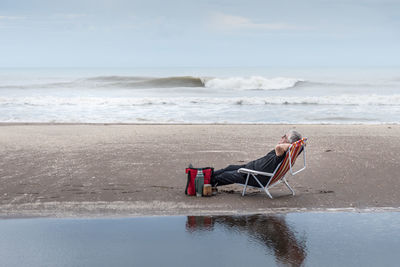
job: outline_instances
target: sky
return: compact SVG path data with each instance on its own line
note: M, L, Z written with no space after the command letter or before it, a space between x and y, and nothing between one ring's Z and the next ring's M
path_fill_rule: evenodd
M0 67L183 67L187 66L202 67L259 67L263 66L278 67L391 67L400 65L400 0L291 0L272 1L264 0L129 0L25 0L0 0Z

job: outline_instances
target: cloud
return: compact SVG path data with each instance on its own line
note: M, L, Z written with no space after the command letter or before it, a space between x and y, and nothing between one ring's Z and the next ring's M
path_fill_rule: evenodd
M25 17L19 16L4 16L0 15L0 20L14 20L21 19L25 19Z
M259 30L268 30L272 31L277 30L304 30L308 28L292 25L285 23L259 23L255 22L248 18L242 16L238 16L220 13L215 13L212 18L212 26L217 28L221 30L252 29Z
M80 18L87 17L87 14L79 14L69 13L67 14L64 13L60 14L54 14L51 16L52 18L61 19L72 20Z

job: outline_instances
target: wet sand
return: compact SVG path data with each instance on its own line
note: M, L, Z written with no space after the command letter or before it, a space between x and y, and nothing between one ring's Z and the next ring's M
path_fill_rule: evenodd
M399 164L400 158L400 125L394 125L133 125L71 124L0 124L0 217L46 216L57 217L130 216L153 215L239 214L311 210L328 210L332 209L351 210L400 210L400 196ZM307 147L308 165L305 171L288 179L297 194L293 197L283 184L270 190L275 199L270 199L262 192L255 190L243 198L240 194L241 187L236 185L221 187L219 195L209 198L188 197L183 194L186 183L185 167L190 163L197 167L213 166L217 169L230 164L241 164L262 156L271 150L284 132L290 128L295 128L310 139ZM295 166L302 165L300 159Z

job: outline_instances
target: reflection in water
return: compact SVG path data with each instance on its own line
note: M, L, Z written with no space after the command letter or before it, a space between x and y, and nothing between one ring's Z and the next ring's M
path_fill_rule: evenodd
M297 238L296 237L293 231L286 223L284 215L253 215L249 216L187 216L186 228L188 232L205 231L213 231L215 227L221 226L230 231L245 233L253 240L264 246L269 250L272 250L278 264L292 265L297 266L302 265L306 257L305 237Z

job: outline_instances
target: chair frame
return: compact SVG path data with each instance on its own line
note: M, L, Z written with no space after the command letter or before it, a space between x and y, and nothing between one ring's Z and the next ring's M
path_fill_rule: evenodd
M288 188L291 192L294 197L295 193L293 189L289 184L285 177L286 173L277 181L274 184L270 185L270 183L273 179L276 173L284 161L282 161L276 168L273 173L262 172L244 168L240 168L237 172L247 174L246 181L244 185L242 184L244 187L242 194L244 197L247 187L252 187L257 188L264 191L272 200L273 198L268 189L269 189L279 184L283 181ZM293 172L292 160L291 149L293 144L289 146L288 150L289 156L288 154L289 166L290 174L293 176L302 171L306 169L306 144L307 138L304 139L304 144L302 144L303 162L303 167L297 171ZM271 176L266 186L263 186L261 182L257 179L256 175ZM248 182L251 174L252 178L253 177L260 186L261 187L256 187L248 185Z

